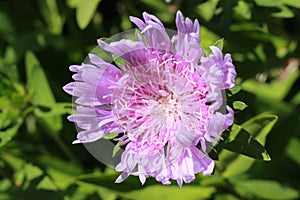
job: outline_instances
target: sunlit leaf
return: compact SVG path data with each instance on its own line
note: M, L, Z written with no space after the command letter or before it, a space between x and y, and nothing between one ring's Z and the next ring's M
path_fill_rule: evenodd
M115 132L112 132L108 134L103 138L108 139L113 139L119 135Z
M213 44L210 46L214 46L218 48L222 51L223 49L224 43L224 39L223 38L218 40Z
M272 16L280 18L290 18L294 17L294 13L287 7L286 6L282 6L278 8L280 8L280 11L275 13L272 13Z
M291 18L295 15L294 14L285 4L289 5L290 6L294 6L298 3L295 1L294 0L292 4L290 0L285 1L273 0L255 0L256 4L260 6L267 7L275 7L281 11L277 12L273 12L272 15L272 16L282 18ZM295 6L299 8L299 5Z
M241 0L239 1L238 1L237 5L234 9L235 13L239 16L245 19L249 20L251 17L251 9L250 4L249 4L242 0Z
M193 186L185 187L185 186L180 189L176 186L153 185L143 189L125 193L122 196L135 200L139 200L141 199L145 200L162 199L166 200L183 199L197 200L198 199L209 199L214 191L214 187L205 187Z
M236 85L232 88L228 89L229 93L229 97L230 96L237 94L240 90L241 92L242 86L243 85L238 84Z
M220 39L220 37L210 30L204 26L201 26L200 32L200 36L201 38L205 38L206 39L201 41L201 46L203 49L205 54L208 55L210 51L209 46L210 46Z
M236 177L240 176L244 174L251 168L255 161L254 159L243 155L239 155L231 162L226 166L225 170L222 174L222 176L227 178ZM220 161L224 155L227 156L226 154L231 154L231 156L235 156L233 152L223 151L220 157Z
M29 91L32 95L32 103L36 106L35 113L41 120L44 125L48 127L50 132L56 132L62 128L62 121L60 115L46 116L41 115L41 107L45 107L47 112L47 108L51 108L56 106L60 107L56 103L55 98L53 94L49 84L45 73L43 69L35 55L31 52L27 52L25 58L26 73L27 83L27 87Z
M298 199L299 197L299 192L295 189L285 186L284 186L279 183L275 181L267 180L233 180L232 182L235 188L241 195L250 197L251 198L268 199L279 200L286 199L284 200L293 199Z
M276 0L255 0L256 4L260 6L269 7L276 7L280 5L280 1Z
M247 108L247 106L244 102L240 101L234 101L233 104L233 108L236 110L245 110L243 109Z
M38 60L35 55L31 52L27 52L25 58L26 73L27 83L27 88L31 94L33 92L33 96L32 100L34 104L39 105L50 106L54 104L55 103L55 99L52 92L45 73L42 68L39 61Z
M220 0L210 0L212 1L207 1L198 5L196 9L198 14L206 21L210 21L214 15L215 13L216 8L219 1Z
M291 7L294 7L300 9L300 0L282 0L283 3Z
M88 25L92 19L94 15L98 5L100 2L100 0L91 0L87 1L83 0L80 0L77 5L76 8L76 17L77 23L80 29L85 29Z

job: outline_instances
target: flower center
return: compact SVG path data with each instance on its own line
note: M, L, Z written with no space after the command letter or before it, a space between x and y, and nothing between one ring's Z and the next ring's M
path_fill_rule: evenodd
M161 109L165 115L165 116L170 117L173 115L178 115L180 114L180 110L179 99L175 97L173 93L168 93L168 92L163 90L159 90L158 93L162 95L160 96L155 98L158 104L154 107L154 111L156 109Z
M146 142L153 142L164 146L168 140L176 135L177 132L192 132L196 134L200 134L202 124L206 110L205 99L207 87L197 87L203 85L202 79L198 78L194 79L195 72L191 73L181 70L191 66L184 67L184 62L178 62L170 59L158 62L154 59L145 65L134 68L122 77L118 82L114 89L112 101L113 107L113 113L116 122L124 131L130 141L142 140Z

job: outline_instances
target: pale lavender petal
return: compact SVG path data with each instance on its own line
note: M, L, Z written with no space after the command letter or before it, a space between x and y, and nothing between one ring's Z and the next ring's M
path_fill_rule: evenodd
M200 37L199 33L200 29L199 23L196 19L194 23L188 18L185 19L180 11L178 11L176 17L176 24L178 32L178 34L173 37L172 41L175 46L177 54L181 55L185 58L190 62L198 63L202 55L202 50L200 47Z

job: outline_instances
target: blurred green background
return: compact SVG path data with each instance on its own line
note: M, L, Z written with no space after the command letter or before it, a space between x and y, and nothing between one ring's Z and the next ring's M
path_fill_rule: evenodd
M35 0L28 1L15 0L0 0L0 7L0 199L74 200L157 199L209 199L226 200L249 199L298 199L300 187L300 127L300 77L299 73L300 55L300 0L174 0L168 3L162 0ZM233 153L236 149L216 147L216 167L214 175L206 177L199 174L194 182L180 188L174 183L170 186L163 186L152 179L148 179L145 185L141 186L137 177L131 177L120 184L113 184L118 174L113 169L107 168L89 154L83 145L71 145L77 133L73 123L66 121L66 116L72 112L71 97L62 91L62 87L72 79L68 67L72 64L81 64L88 52L95 47L97 39L110 36L136 27L129 21L129 16L141 17L143 11L153 14L162 20L167 28L175 29L175 13L179 8L186 17L199 20L201 25L201 46L205 48L224 37L224 47L222 51L231 53L237 70L239 86L231 92L241 89L239 93L229 98L228 102L236 109L235 127L242 127L264 146L271 160L250 154L240 149L241 154Z

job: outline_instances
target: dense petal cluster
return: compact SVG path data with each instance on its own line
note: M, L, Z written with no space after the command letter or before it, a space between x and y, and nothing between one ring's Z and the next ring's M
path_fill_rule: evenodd
M139 176L140 182L144 183L147 177L153 177L164 184L171 184L170 180L176 180L181 187L183 182L188 183L195 179L195 174L201 172L205 175L209 175L213 172L214 166L213 160L207 156L210 146L216 142L216 138L221 138L219 134L233 123L233 112L231 108L225 105L223 91L234 86L236 73L230 54L223 55L219 48L210 46L212 54L204 55L200 46L199 23L183 17L182 13L178 11L176 17L177 32L170 37L160 20L152 15L143 12L143 20L135 17L129 18L140 30L137 41L125 39L108 43L98 39L99 46L106 51L124 60L123 66L121 68L106 62L94 54L89 55L89 62L78 66L71 66L70 70L76 74L72 78L76 81L65 85L64 90L75 97L78 113L70 116L69 120L75 122L81 130L78 134L75 143L84 143L97 140L112 132L118 133L120 137L117 138L125 149L122 155L120 163L116 166L116 170L122 173L115 182L121 182L131 175Z

